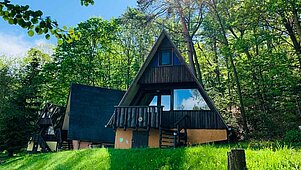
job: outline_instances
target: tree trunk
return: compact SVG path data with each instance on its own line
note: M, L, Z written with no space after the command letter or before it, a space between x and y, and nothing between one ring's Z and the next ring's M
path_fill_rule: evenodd
M299 37L299 42L301 39L301 28L299 20L299 16L295 7L295 5L296 4L292 3L292 10L293 16L294 24L296 27L296 31Z
M218 84L219 88L221 85L220 73L219 66L218 58L217 49L216 39L214 36L214 42L213 46L214 54L214 61L216 65L215 69L216 77ZM223 95L225 94L223 93L225 92L221 91Z
M201 84L203 88L205 88L202 80L202 75L201 70L197 57L195 48L193 43L191 39L192 48L195 61L196 71L197 75L199 76L197 77L200 82L200 84Z
M299 65L300 69L301 67L301 49L300 42L298 42L298 41L293 30L293 26L290 23L285 17L283 13L282 15L281 13L282 21L286 29L293 44L295 50L297 54Z
M13 151L9 149L8 152L8 157L13 157Z
M246 137L248 135L249 131L249 130L247 126L247 121L245 111L244 103L241 90L240 82L236 68L235 64L233 60L233 56L230 56L230 62L233 69L234 76L237 88L238 95L240 103L240 108L243 126L244 129L246 133Z
M240 82L236 68L233 58L234 56L235 55L231 52L228 40L226 34L226 30L223 24L220 16L216 7L216 5L215 0L212 0L213 3L212 6L215 13L223 35L223 42L224 44L227 48L227 52L226 57L229 57L231 66L232 67L235 80L236 85L237 87L237 91L239 99L240 104L240 108L242 120L243 128L245 132L246 137L247 136L249 132L247 125L247 121L245 111L244 103L241 90Z
M188 51L188 57L190 66L194 75L196 76L196 72L195 65L193 57L193 50L192 46L193 47L191 43L191 38L185 21L184 17L183 10L179 1L180 0L175 1L177 2L177 9L180 16L180 19L182 27L182 33L186 41L186 43Z
M128 43L130 44L127 45L126 52L127 60L127 64L126 69L127 67L126 74L126 89L128 89L130 85L130 67L131 63L130 56L130 51L131 41L130 38Z

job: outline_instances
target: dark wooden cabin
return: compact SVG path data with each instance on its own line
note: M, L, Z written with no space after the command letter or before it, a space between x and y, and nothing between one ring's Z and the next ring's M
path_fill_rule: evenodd
M63 142L62 135L62 126L65 113L65 109L66 108L48 103L47 103L41 111L39 111L39 118L37 122L39 128L38 128L37 132L33 135L28 144L27 151L32 153L41 152L49 152L56 151L61 148L62 140Z
M72 142L73 149L87 148L93 145L104 146L113 146L115 137L113 129L105 128L105 125L110 118L112 113L114 110L114 105L117 105L120 101L125 92L119 90L115 90L103 88L77 84L72 84L67 105L66 112L64 120L63 128L63 132L67 132L67 139Z
M106 125L116 130L115 137L115 148L159 147L172 147L227 140L227 127L220 114L198 81L165 31L162 32L128 90L123 97L118 106L115 107L114 113Z

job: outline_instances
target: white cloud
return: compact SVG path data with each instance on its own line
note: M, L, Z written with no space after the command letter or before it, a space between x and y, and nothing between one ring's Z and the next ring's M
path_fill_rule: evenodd
M22 35L16 35L8 34L0 32L0 56L4 56L3 55L7 57L19 58L25 56L27 51L31 48L36 47L43 50L44 48L45 50L48 49L46 48L51 46L47 41L43 39L33 40L32 42L28 40L26 40L26 37ZM52 53L52 50L49 51L49 49L45 52L48 53Z
M209 110L209 108L205 101L203 99L199 99L199 100L192 97L191 97L187 99L183 99L181 104L183 108L183 110L193 110L194 107L200 108L205 110Z
M23 36L18 36L6 34L0 32L0 55L4 55L8 57L12 57L23 56L27 53L26 52L31 46L29 42L25 41Z

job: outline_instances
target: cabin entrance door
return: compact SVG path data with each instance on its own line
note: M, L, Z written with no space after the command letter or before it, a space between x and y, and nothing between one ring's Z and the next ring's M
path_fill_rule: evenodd
M148 131L133 131L132 146L132 148L144 148L148 147L148 139L149 135Z

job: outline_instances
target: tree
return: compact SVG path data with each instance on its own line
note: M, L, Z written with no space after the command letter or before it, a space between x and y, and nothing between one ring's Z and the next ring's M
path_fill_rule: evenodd
M138 10L134 8L128 8L126 12L122 16L119 20L121 30L119 32L119 39L118 39L120 46L121 55L124 59L124 66L126 71L120 74L124 74L126 75L119 78L126 77L125 83L126 81L126 89L129 87L134 77L145 60L145 56L147 55L151 48L151 46L154 42L154 37L159 34L160 30L155 25L148 22L148 18L145 14Z
M146 12L154 21L157 17L161 17L163 16L168 19L170 16L174 16L176 20L180 21L181 29L181 33L184 39L186 44L189 63L190 67L192 71L198 78L201 84L203 85L202 75L201 70L195 48L193 40L197 32L201 25L203 18L203 1L199 1L195 0L191 1L176 0L172 1L162 0L153 0L149 1L140 0L138 3L142 11ZM168 29L177 33L179 33L172 28ZM167 27L167 24L160 23L163 25ZM164 23L167 22L165 18Z
M38 35L43 34L45 34L45 38L49 40L51 34L55 36L59 39L59 44L62 43L62 38L67 39L71 41L78 38L78 35L74 33L73 29L71 27L67 33L67 27L63 28L60 28L57 22L49 17L50 16L45 17L44 18L43 13L40 9L35 11L30 9L29 5L22 5L14 4L9 0L3 0L1 1L0 2L0 17L1 17L10 24L22 26L21 27L28 30L28 34L29 36L33 36L35 31ZM88 6L90 4L94 5L94 0L80 0L82 5Z
M7 90L5 92L1 91L1 96L0 121L0 145L1 150L7 150L9 155L12 156L14 152L18 151L26 146L29 139L36 127L36 123L38 116L37 112L40 108L41 102L39 95L42 82L40 75L40 64L38 58L34 57L25 67L24 72L20 72L19 76L15 78L9 75L9 68L2 68L0 74L1 72L1 89ZM15 80L15 83L12 81Z
M45 65L43 69L43 74L47 82L44 90L47 95L45 95L45 100L58 104L65 104L69 89L71 83L78 83L111 88L113 87L120 88L121 84L113 83L118 82L113 79L116 70L122 70L117 68L121 65L119 54L116 51L118 45L117 36L119 26L116 19L106 21L100 18L90 18L88 21L82 22L74 29L76 33L81 34L81 37L76 41L67 44L67 40L63 40L62 44L57 46L53 55L53 61Z

